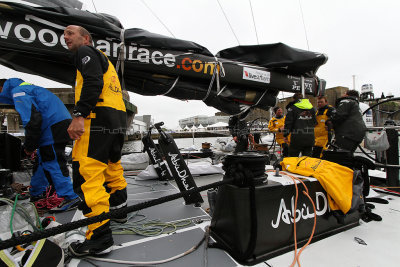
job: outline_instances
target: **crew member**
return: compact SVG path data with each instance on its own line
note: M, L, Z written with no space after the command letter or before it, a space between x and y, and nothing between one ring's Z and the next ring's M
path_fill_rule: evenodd
M318 123L315 127L314 133L315 135L315 143L313 149L312 157L319 158L321 157L322 150L326 148L327 144L331 141L332 135L332 123L330 119L329 119L334 111L334 108L328 104L327 98L324 96L320 96L317 100L318 109L316 113L316 118Z
M45 196L46 190L49 183L45 175L45 172L49 178L50 182L54 187L58 196L64 198L63 202L53 210L61 211L65 211L76 207L80 201L78 195L74 193L73 187L66 164L65 153L65 148L70 140L67 131L68 126L71 121L71 117L67 109L61 100L55 95L46 89L38 86L33 85L17 78L11 78L7 80L0 80L0 102L14 105L22 120L25 132L24 152L30 156L36 150L38 158L38 164L31 179L30 195L32 200L40 199Z
M281 155L284 157L288 156L288 151L289 147L284 138L283 133L285 121L285 116L283 116L283 112L282 108L278 107L274 107L273 112L274 110L275 117L272 117L270 121L269 120L268 128L270 131L275 133L275 138L277 143L280 145L282 153Z
M284 133L285 141L289 141L288 140L289 133L291 136L288 157L298 157L300 153L304 156L311 156L312 152L312 148L314 144L315 140L314 135L314 128L317 123L315 115L315 110L312 105L308 99L303 98L301 93L295 93L293 96L293 102L288 105L288 111L286 117L285 116Z
M334 145L340 148L354 152L359 144L361 143L365 135L366 127L360 110L358 101L359 97L359 93L355 90L348 90L341 98L337 99L336 104L336 112L333 112L331 117L335 134L335 140Z
M123 176L123 169L120 162L126 127L126 111L119 80L114 67L105 54L92 46L92 38L89 32L80 26L70 25L64 30L64 38L69 50L74 52L74 63L77 69L75 92L75 105L73 113L73 119L68 129L69 136L75 141L72 153L73 163L73 172L74 188L84 201L80 208L86 217L92 217L107 212L111 209L115 209L126 206L127 194L126 188L127 184ZM109 227L109 219L89 225L84 243L74 242L69 247L69 251L76 256L94 255L107 253L111 251L113 243L112 233ZM126 222L126 216L114 219L120 222Z

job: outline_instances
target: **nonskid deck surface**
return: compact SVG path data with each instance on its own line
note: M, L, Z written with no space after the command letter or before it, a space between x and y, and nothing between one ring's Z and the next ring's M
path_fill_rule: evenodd
M373 212L383 217L381 222L374 221L367 223L361 221L359 226L311 244L301 254L300 263L306 267L335 266L351 267L358 266L366 267L385 266L398 266L397 248L400 241L400 197L377 193L370 189L370 198L375 196L389 200L389 204L382 204L372 203L376 206ZM179 229L173 234L164 235L153 237L147 237L139 235L114 235L115 246L113 251L105 257L112 259L139 261L151 261L169 258L187 250L199 242L203 235L205 226L209 223L210 218L204 210L208 207L206 192L201 192L205 203L199 209L191 205L184 205L184 199L179 199L139 211L140 216L133 217L130 221L145 217L149 220L159 220L163 222L177 222L188 219L191 223ZM130 205L172 194L179 192L173 182L163 182L156 180L135 180L133 176L126 176L128 184L128 201ZM204 248L202 245L198 250L177 260L156 266L203 266L204 256ZM208 250L207 256L208 266L240 266L223 250L213 248ZM289 266L292 262L294 253L292 251L260 263L255 266ZM95 261L88 262L84 260L73 259L67 266L127 266L125 265ZM81 218L80 212L74 211L53 214L59 223L65 223ZM195 177L196 184L200 186L221 180L222 174ZM362 239L368 245L361 245L355 241L355 237ZM271 176L271 181L275 179ZM200 221L204 222L195 224Z
M366 223L360 220L360 226L348 230L311 244L303 252L300 257L300 262L302 266L313 267L318 267L322 266L333 267L339 266L344 267L352 267L356 266L365 267L372 267L379 266L392 267L399 266L399 261L398 250L400 242L400 228L399 224L400 216L400 197L376 194L372 189L369 197L375 196L389 200L389 204L382 204L372 203L376 206L372 211L382 217L383 221L373 221ZM292 251L265 261L268 265L264 263L256 266L271 266L275 267L282 266L289 266L292 262L294 253ZM356 237L362 239L367 245L359 244L355 239Z
M141 261L145 262L161 260L169 258L184 252L194 246L201 240L204 235L204 229L208 224L210 217L202 208L184 204L184 200L181 198L176 200L164 203L156 206L141 210L137 213L131 213L129 222L139 220L144 218L147 220L158 220L165 223L169 222L176 223L182 222L185 226L179 227L175 233L149 237L140 235L126 234L121 235L117 233L113 235L115 245L112 252L106 256L106 258L129 261ZM172 182L163 182L156 180L135 180L133 176L125 176L128 183L128 205L132 205L172 194L178 193L179 191ZM188 255L168 263L160 264L156 266L203 266L204 256L204 243L200 248ZM222 250L213 248L207 250L207 256L208 266L238 266L227 253ZM74 259L67 266L94 266L93 263L99 266L127 266L119 264L103 262L91 260L91 261ZM70 222L75 215L75 211L65 212L66 213L55 214L57 221L61 223ZM219 179L223 176L220 175L212 175L205 177L204 181ZM207 202L202 206L208 205Z
M302 266L312 267L327 266L340 266L347 267L360 266L364 267L385 266L398 266L398 259L395 251L400 241L400 228L397 224L400 220L400 197L377 193L371 189L370 197L380 197L388 200L390 204L380 204L374 203L375 208L373 212L382 216L383 220L379 222L375 221L367 223L360 221L360 226L351 229L311 244L302 253L300 259ZM204 228L208 225L210 218L204 210L208 206L206 192L201 192L205 202L200 209L190 205L184 205L184 199L179 199L139 211L140 216L133 217L130 221L142 218L144 215L149 220L159 220L163 222L176 222L189 220L190 224L178 229L175 233L153 237L147 237L139 235L114 235L115 246L113 251L105 257L111 259L130 261L141 261L145 262L166 259L182 253L197 244L204 235ZM127 176L128 188L128 205L139 203L179 192L173 182L162 182L155 180L140 181L134 179L134 176ZM204 266L204 245L190 254L171 262L157 265L158 266ZM213 248L207 250L207 258L208 266L241 266L222 250ZM255 266L288 266L292 263L294 252L292 251L260 263ZM93 263L99 266L126 266L121 264L73 259L67 266L94 266ZM222 175L209 175L195 178L198 186L214 182L221 179ZM71 221L75 214L75 210L68 212L55 214L57 221L63 223ZM368 245L363 245L356 242L355 238L361 238Z

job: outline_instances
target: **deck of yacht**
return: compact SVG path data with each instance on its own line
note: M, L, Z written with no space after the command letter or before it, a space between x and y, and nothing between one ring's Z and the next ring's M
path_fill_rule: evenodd
M398 223L400 219L400 197L377 193L371 190L371 195L389 200L389 204L375 204L374 212L382 216L383 220L366 223L360 220L359 226L324 239L311 244L301 253L300 262L302 266L360 266L364 267L373 266L398 266L397 250L400 238L400 228ZM186 224L173 233L149 237L139 235L123 234L114 235L115 244L112 252L103 258L121 261L152 262L169 258L184 252L197 244L201 239L211 219L206 210L208 206L206 191L201 193L205 202L201 207L195 207L191 205L184 205L184 200L180 199L145 209L133 214L129 222L143 219L150 220L158 220L165 223L175 223ZM179 192L174 182L161 182L157 180L136 180L134 176L126 176L128 184L128 201L130 205L157 198ZM204 266L206 261L208 266L241 266L231 256L221 249L209 248L205 254L204 243L197 250L185 256L170 262L161 264L155 264L151 266ZM291 251L258 264L257 266L290 266L293 260L294 251ZM104 262L92 259L72 259L67 266L126 266L130 264L126 264ZM82 218L80 211L72 211L54 214L58 222L63 223ZM211 183L222 179L222 174L194 177L198 186ZM360 239L364 241L366 245L361 244L355 240Z

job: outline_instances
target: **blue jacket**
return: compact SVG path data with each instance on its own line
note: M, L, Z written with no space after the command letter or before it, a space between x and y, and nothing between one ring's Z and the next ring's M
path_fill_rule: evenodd
M29 151L33 151L39 147L56 143L67 142L68 136L67 130L71 117L67 109L61 100L55 95L46 89L41 87L26 83L22 80L17 78L11 78L4 83L2 92L0 94L0 102L3 103L14 105L22 120L23 125L25 129L25 148Z

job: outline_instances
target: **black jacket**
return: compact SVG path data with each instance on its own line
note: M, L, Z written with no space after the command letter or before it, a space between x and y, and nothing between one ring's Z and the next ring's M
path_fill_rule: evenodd
M337 99L336 104L336 111L332 113L331 119L333 123L335 134L337 136L357 142L361 142L365 135L366 128L359 106L358 100L354 97L349 96Z
M96 105L99 100L99 97L102 92L103 87L104 83L103 78L103 74L107 71L108 67L108 61L106 57L98 50L91 46L81 46L76 52L74 56L74 62L77 69L81 74L83 78L84 82L83 86L84 90L82 90L79 100L76 104L74 111L78 111L85 117L89 115Z
M288 112L285 119L284 136L286 137L291 133L291 138L290 145L297 146L313 146L315 141L314 132L314 128L317 123L315 114L315 110L311 104L308 99L302 99L289 106L288 107Z

